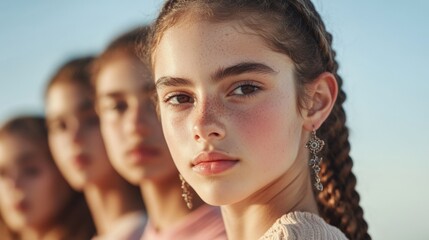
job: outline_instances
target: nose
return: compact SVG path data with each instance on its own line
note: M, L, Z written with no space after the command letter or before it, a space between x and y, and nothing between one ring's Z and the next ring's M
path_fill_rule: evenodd
M197 104L192 127L194 138L197 142L203 141L207 142L220 140L224 138L226 134L225 127L221 122L222 114L222 104L217 103L213 101L207 101Z
M72 142L75 144L82 144L84 131L81 123L77 120L75 120L73 126L71 130L71 134Z
M147 129L148 124L146 120L149 116L149 114L155 114L148 111L147 112L147 107L145 103L137 103L133 106L130 106L129 109L128 115L124 125L125 131L132 134L136 134L140 135L144 134Z

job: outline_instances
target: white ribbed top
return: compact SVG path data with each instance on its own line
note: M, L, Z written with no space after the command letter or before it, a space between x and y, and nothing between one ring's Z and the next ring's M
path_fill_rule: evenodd
M335 227L328 224L320 217L314 214L306 212L292 212L284 215L275 222L271 227L259 240L297 240L301 239L310 240L344 240L348 238L344 235L341 231Z

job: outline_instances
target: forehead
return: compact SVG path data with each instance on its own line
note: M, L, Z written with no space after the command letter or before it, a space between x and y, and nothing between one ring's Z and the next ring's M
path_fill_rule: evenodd
M149 86L147 85L153 85L150 72L148 68L145 64L134 57L131 57L123 54L121 55L117 55L117 57L111 59L103 65L97 78L96 85L96 91L97 97L104 96L105 94L109 94L113 92L120 92L124 93L133 92Z
M0 137L0 166L11 165L22 165L35 162L39 159L37 156L45 153L48 158L48 152L47 145L45 146L41 143L24 137L17 134L5 134Z
M153 62L155 78L161 77L160 74L165 75L178 75L186 74L195 70L203 70L214 71L218 68L236 64L244 61L249 62L259 62L270 66L277 71L282 63L291 63L290 59L284 54L273 51L261 37L255 32L249 29L236 20L219 22L197 21L180 23L166 30L153 55Z
M231 21L216 23L200 20L202 21L186 21L182 23L179 23L169 28L165 31L161 40L155 52L154 59L156 65L159 55L163 55L165 51L172 53L192 53L196 56L201 50L205 50L205 54L199 57L203 58L214 53L223 53L224 49L235 42L243 39L242 34L238 34L238 29L242 27L235 21ZM232 52L233 54L237 52Z
M59 83L52 86L47 96L46 103L46 113L48 118L56 117L61 115L70 114L78 114L83 112L92 111L92 101L90 92L89 88L76 84L66 83Z

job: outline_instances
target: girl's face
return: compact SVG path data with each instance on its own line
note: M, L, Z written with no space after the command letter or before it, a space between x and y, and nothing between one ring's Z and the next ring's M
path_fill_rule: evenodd
M153 88L153 81L150 77L147 70L142 63L126 55L119 55L114 59L109 61L101 70L98 76L96 89L97 101L97 107L100 117L103 136L113 165L118 172L131 182L138 184L145 180L165 179L173 177L177 178L177 170L172 160L161 129L161 124L156 114L155 108L151 99Z
M55 224L56 218L65 205L69 200L73 193L70 187L65 181L55 166L50 158L47 147L42 147L43 143L35 143L21 136L12 134L8 134L0 137L0 212L6 223L11 229L18 232L24 228L28 227L37 228L46 228L51 224Z
M107 180L114 170L109 163L99 127L99 121L94 109L90 96L89 90L75 84L59 83L53 85L48 93L46 103L46 110L47 122L49 130L49 142L53 156L62 173L71 185L76 189L82 189L87 183L101 183Z
M268 186L275 184L278 179L285 177L298 158L302 158L302 150L305 141L303 131L303 119L298 111L296 92L294 82L294 65L288 56L273 51L254 33L235 22L212 23L206 22L186 22L167 29L154 54L154 72L164 135L174 160L184 177L203 199L210 204L217 205L230 204L245 200Z

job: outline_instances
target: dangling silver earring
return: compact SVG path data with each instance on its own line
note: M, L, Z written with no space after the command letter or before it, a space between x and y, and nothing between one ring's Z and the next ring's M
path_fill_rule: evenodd
M179 176L179 177L181 181L181 186L183 193L182 191L182 196L184 200L185 201L188 208L191 209L193 208L192 199L192 194L190 190L191 187L190 186L186 181L180 173Z
M323 186L321 182L320 181L319 173L321 169L320 168L320 164L323 158L316 155L324 148L325 142L317 137L315 132L317 131L313 130L310 138L306 145L306 146L309 150L311 154L311 158L310 159L309 164L312 168L315 176L315 181L314 185L315 187L318 191L322 191L323 190Z

